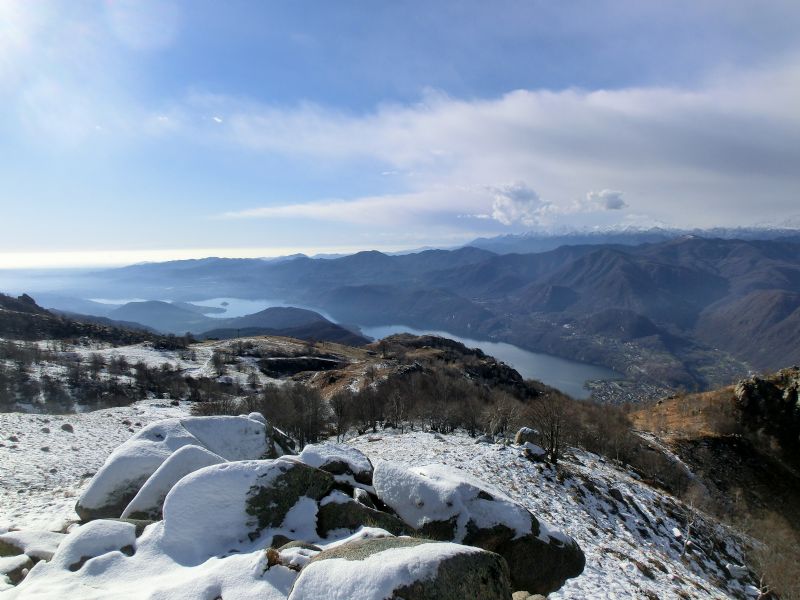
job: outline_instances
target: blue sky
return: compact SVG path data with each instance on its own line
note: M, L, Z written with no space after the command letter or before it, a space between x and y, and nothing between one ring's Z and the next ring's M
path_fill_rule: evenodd
M453 245L481 236L541 229L634 225L733 226L797 219L800 207L800 3L740 1L612 2L306 2L109 0L105 2L3 0L0 9L0 268L119 263L210 255L251 256Z

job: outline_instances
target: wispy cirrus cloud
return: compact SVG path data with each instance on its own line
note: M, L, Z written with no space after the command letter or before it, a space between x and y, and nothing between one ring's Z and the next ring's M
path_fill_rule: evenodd
M216 217L225 220L256 219L303 219L347 223L371 226L390 226L423 222L443 222L454 217L463 208L480 210L485 205L487 190L465 188L449 189L435 189L399 194L391 194L362 197L351 199L332 199L314 202L279 204L223 213Z

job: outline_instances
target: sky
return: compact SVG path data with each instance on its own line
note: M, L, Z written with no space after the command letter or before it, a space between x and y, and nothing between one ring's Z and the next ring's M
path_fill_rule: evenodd
M265 256L456 246L478 237L533 231L636 226L702 227L800 223L800 3L795 0L555 1L343 1L0 0L0 268L84 266L207 256Z

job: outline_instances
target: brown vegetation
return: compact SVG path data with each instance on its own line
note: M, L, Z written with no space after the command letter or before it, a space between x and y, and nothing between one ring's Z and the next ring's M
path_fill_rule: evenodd
M798 368L791 368L773 374L750 378L735 385L704 393L682 395L661 400L632 413L631 418L637 429L651 432L661 438L688 465L703 484L702 508L747 533L756 540L749 561L763 579L763 587L785 599L800 598L800 550L800 457L796 454L799 413L797 402Z
M740 432L740 413L736 406L733 385L724 388L696 394L683 394L658 401L632 412L630 418L634 426L640 430L652 432L666 438L692 438L708 436L724 436Z

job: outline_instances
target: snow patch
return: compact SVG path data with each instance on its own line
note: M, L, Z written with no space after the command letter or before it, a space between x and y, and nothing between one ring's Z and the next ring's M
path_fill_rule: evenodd
M383 600L391 597L395 589L420 581L432 579L443 561L461 554L480 553L478 549L451 543L427 543L407 548L395 548L376 553L361 560L350 560L342 558L335 558L311 562L302 572L290 594L289 600L324 598L328 600Z
M456 517L457 528L454 541L461 542L467 534L467 522L472 521L478 528L487 529L503 524L514 531L517 538L532 532L532 515L524 508L493 487L463 471L440 464L409 468L389 461L381 461L375 466L374 485L379 497L399 515L403 521L417 528L434 521L447 521Z
M126 518L135 513L154 513L157 517L167 494L178 481L190 473L204 467L225 462L224 458L202 447L194 445L188 445L180 448L165 460L148 479L122 513L121 517Z

